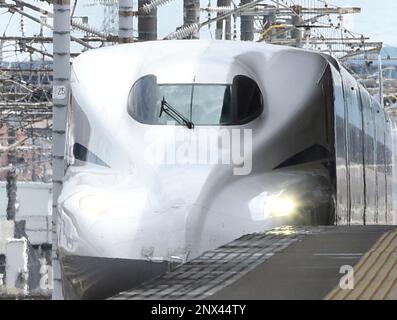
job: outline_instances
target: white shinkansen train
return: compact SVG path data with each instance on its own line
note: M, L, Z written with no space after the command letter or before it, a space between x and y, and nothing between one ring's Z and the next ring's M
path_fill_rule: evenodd
M287 223L312 224L392 224L396 219L393 202L394 148L394 125L384 110L350 74L332 57L305 50L247 42L186 40L182 41L158 41L114 46L86 52L74 60L72 71L72 93L68 119L66 155L67 169L59 202L59 247L65 298L103 298L151 279L167 271L170 265L188 261L206 251L220 246L245 234L267 230Z

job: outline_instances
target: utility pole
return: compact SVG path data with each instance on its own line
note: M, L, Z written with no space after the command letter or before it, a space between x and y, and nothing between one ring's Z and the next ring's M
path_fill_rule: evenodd
M241 23L240 27L241 35L240 37L242 41L253 41L254 39L254 17L250 15L243 15L242 13L241 18ZM241 0L241 4L239 5L245 5L253 1L251 0Z
M70 91L70 0L53 0L54 9L53 28L53 129L52 133L53 145L52 151L53 185L52 225L53 235L52 240L53 274L53 283L54 285L52 298L55 300L63 299L62 288L62 281L60 271L60 264L58 254L58 238L57 234L58 222L58 211L57 206L58 200L62 187L65 167L64 158L67 111Z
M184 26L188 26L194 24L198 24L200 21L200 0L184 0L183 3L183 11L184 21L183 19ZM191 39L199 39L200 35L198 30L189 35L189 36L185 38Z
M119 33L118 31L119 38L119 42L120 44L125 43L132 43L133 41L133 14L134 16L133 7L133 0L119 0Z
M7 210L6 214L7 216L7 220L12 221L16 220L15 219L16 211L16 199L17 191L16 178L17 176L15 167L12 167L12 168L8 170L6 180L7 180L6 189L8 201L7 206Z
M379 75L379 102L382 108L383 106L384 108L384 97L383 78L383 68L382 57L381 53L379 53L378 58L378 65L379 71L378 69Z
M3 59L3 39L1 39L0 42L0 67L2 67ZM0 1L1 3L1 0Z
M7 157L8 163L11 168L8 170L6 178L7 183L6 188L8 202L7 203L7 210L6 212L7 220L14 221L16 214L16 202L17 188L16 181L17 177L16 166L16 148L15 150L16 142L16 128L15 130L16 124L15 117L12 117L10 122L7 125L8 129L7 135L8 135L7 139L9 150L8 148Z
M299 48L302 47L302 30L298 27L303 24L303 20L301 16L302 7L298 5L296 5L292 7L293 12L295 13L291 18L291 24L296 27L291 31L291 36L296 42L295 46Z
M231 38L231 16L228 16L228 17L222 20L218 20L216 23L216 39L223 39L223 33L225 30L224 39L226 40L230 40ZM231 5L231 0L217 0L217 7L230 7ZM218 12L218 16L220 15Z
M157 8L153 8L150 12L146 12L142 9L144 5L150 3L150 0L138 0L138 37L139 41L146 41L157 40Z

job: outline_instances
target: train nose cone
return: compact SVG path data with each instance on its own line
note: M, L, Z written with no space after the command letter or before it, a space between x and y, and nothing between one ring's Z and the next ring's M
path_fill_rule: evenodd
M142 283L152 279L164 273L168 270L168 263L164 262L152 262L143 260L123 259L97 257L79 256L66 256L61 259L61 263L63 276L63 291L65 299L105 299L118 293L137 286Z

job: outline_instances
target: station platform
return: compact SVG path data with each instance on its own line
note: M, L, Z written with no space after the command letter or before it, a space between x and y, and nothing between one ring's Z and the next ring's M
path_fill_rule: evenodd
M246 235L228 244L205 253L199 257L161 276L138 287L121 293L111 298L117 300L154 299L169 300L190 299L205 300L224 300L311 299L397 299L397 226L334 226L300 227L285 226L262 233ZM348 288L338 286L347 269L353 270L349 279Z

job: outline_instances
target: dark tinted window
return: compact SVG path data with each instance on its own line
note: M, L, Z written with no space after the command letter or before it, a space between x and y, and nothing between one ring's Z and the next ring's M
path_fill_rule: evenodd
M107 167L109 167L109 165L107 164L101 159L92 152L90 151L84 146L76 142L73 146L73 155L76 161L77 160L83 162L88 162Z
M68 116L68 131L66 143L67 147L67 164L75 166L83 166L87 163L93 163L101 166L110 167L106 163L95 154L89 150L91 135L91 127L87 116L79 105L73 95L71 98L71 103Z

